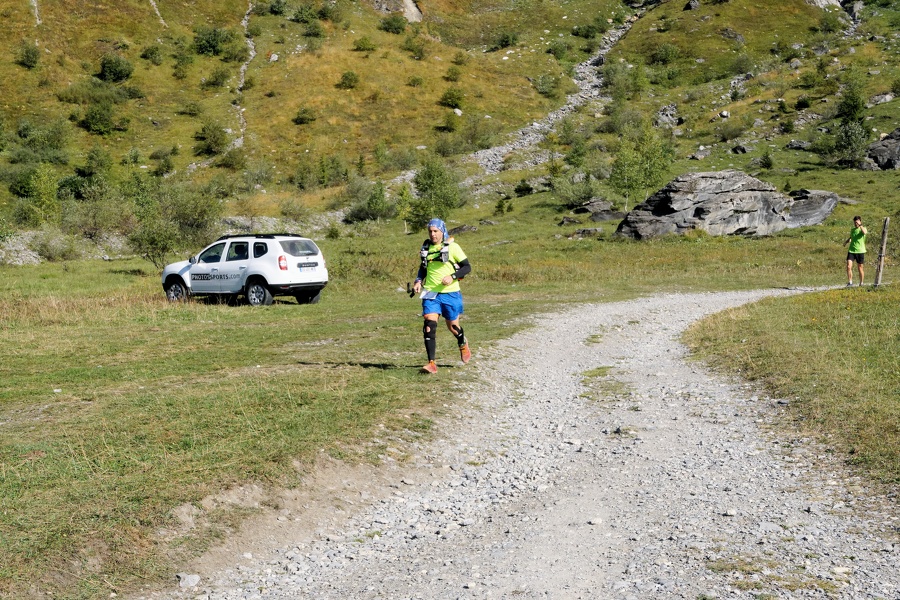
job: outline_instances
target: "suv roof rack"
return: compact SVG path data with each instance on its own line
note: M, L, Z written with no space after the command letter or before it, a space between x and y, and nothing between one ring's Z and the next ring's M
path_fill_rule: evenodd
M246 237L250 237L260 239L273 239L277 236L300 237L305 237L295 233L286 233L282 233L252 234L226 234L219 237L217 241L233 238Z

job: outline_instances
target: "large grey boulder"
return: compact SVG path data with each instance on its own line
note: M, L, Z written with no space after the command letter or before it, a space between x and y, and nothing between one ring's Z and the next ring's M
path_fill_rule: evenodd
M897 169L900 168L900 127L881 140L870 144L867 148L867 157L873 160L878 167L883 170Z
M690 173L677 177L627 214L617 229L617 234L637 239L645 239L673 233L683 234L696 228L713 235L769 235L788 228L821 223L837 206L838 196L830 192L801 190L790 197L779 193L774 186L736 170L714 172Z

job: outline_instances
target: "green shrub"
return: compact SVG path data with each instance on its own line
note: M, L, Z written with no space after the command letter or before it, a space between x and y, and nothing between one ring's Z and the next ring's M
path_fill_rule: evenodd
M303 35L310 38L325 38L325 32L324 28L321 23L317 20L307 23Z
M223 88L230 78L231 74L228 68L224 66L220 66L213 70L213 71L208 78L204 79L201 83L201 87L205 89L214 88Z
M561 82L560 78L550 74L541 74L533 80L533 85L536 91L543 96L553 99L558 98L561 93L560 86Z
M345 12L346 10L343 3L339 0L332 1L326 0L319 8L317 12L319 19L329 21L333 23L340 23L344 18Z
M809 97L805 95L801 95L797 100L795 104L795 109L798 110L809 108L811 104Z
M408 22L402 14L394 13L380 20L378 28L383 31L390 33L399 35L405 32Z
M38 66L40 59L40 50L35 44L23 40L19 45L16 52L15 63L30 70L34 69Z
M163 54L159 44L153 44L144 48L140 56L142 58L157 66L161 65L163 62Z
M504 31L499 34L495 43L495 49L502 49L514 46L518 43L518 33L511 31Z
M342 89L354 89L360 84L360 79L358 75L353 71L347 71L342 74L340 81L336 85L337 88Z
M288 7L286 0L273 0L268 7L268 11L271 15L280 16L284 15L287 11Z
M413 201L409 211L409 221L416 225L423 225L431 218L437 217L446 220L449 216L452 210L461 206L464 202L460 185L460 178L450 167L437 157L431 157L425 161L423 165L417 172L413 180L418 195Z
M774 161L769 150L766 150L760 159L760 166L763 168L768 170L773 168L774 164Z
M104 81L111 82L120 82L129 78L133 71L133 66L126 58L114 53L107 53L101 59L101 66L98 74L98 78Z
M650 56L650 62L656 64L667 65L679 59L681 55L680 49L675 45L668 43L663 43L652 52Z
M462 72L456 65L451 65L448 69L444 77L445 80L451 82L458 82L461 77Z
M240 171L247 167L247 160L246 155L242 148L232 148L225 153L216 163L216 166L234 171Z
M306 3L300 5L295 11L291 19L292 20L298 23L307 24L314 22L318 20L318 16L314 6L310 3Z
M315 112L311 109L307 107L301 107L295 116L292 120L295 124L299 125L303 125L308 124L314 122L317 118Z
M297 221L302 220L308 216L310 212L308 208L296 197L285 197L280 199L278 204L279 212L283 217Z
M91 105L87 108L82 119L79 124L86 130L91 133L99 135L108 135L114 130L115 126L113 119L113 108L111 104L107 102L100 102Z
M515 186L514 191L517 196L521 197L530 195L534 193L534 189L525 179L521 179L519 183Z
M63 235L59 230L54 227L44 227L37 235L33 237L29 243L29 248L45 260L49 262L59 262L80 259L80 253L77 246L77 240L73 236L67 235Z
M222 59L227 62L243 63L250 59L250 50L247 44L242 41L226 45L222 53Z
M361 52L374 52L377 48L374 42L367 36L362 36L364 37L358 39L353 42L353 50Z
M560 39L555 39L550 42L547 52L555 57L559 61L563 60L571 49L570 45L566 40Z
M57 93L57 99L65 103L86 105L97 103L119 104L128 100L129 92L124 88L92 77L75 82L65 89Z
M386 219L392 218L396 213L396 207L388 201L384 184L381 182L376 182L373 186L369 186L368 192L366 196L363 200L352 205L345 217L345 222L352 223L371 220Z
M720 141L727 142L735 139L741 136L746 130L746 125L742 122L738 120L728 120L718 125L715 129L716 135Z
M594 23L586 25L577 25L573 27L571 32L573 36L580 37L590 40L595 38L600 32L599 27Z
M785 121L781 122L780 127L782 133L789 134L795 132L795 122L791 119L786 119Z
M461 108L464 97L463 91L459 88L455 87L451 87L445 91L439 100L438 104L450 108L456 109Z
M195 153L199 155L215 155L220 154L226 150L229 144L228 136L224 129L218 124L211 122L206 122L202 126L194 135L194 139L198 141L194 148Z
M401 49L410 53L414 59L421 60L425 58L426 54L426 48L424 40L423 40L416 35L408 35L401 45Z
M197 54L214 56L218 56L224 51L225 47L235 39L235 34L229 30L201 25L194 28L194 39L192 47Z
M407 81L407 85L411 87L419 87L423 85L424 81L423 77L417 76L411 76Z
M459 66L463 66L467 65L471 58L469 54L463 51L457 51L454 56L452 60L453 64Z

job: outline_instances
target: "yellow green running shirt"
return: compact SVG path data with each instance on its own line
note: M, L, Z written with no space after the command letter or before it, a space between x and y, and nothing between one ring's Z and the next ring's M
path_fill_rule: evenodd
M423 282L423 286L426 290L439 293L443 293L460 291L459 281L454 280L450 285L444 286L441 282L444 277L452 274L457 270L454 265L468 258L457 243L451 241L448 245L449 259L447 263L440 262L440 254L443 244L430 244L428 250L428 259L426 276Z

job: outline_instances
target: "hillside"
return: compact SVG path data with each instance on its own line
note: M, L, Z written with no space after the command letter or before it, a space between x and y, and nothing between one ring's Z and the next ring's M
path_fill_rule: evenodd
M851 197L887 197L898 181L892 173L867 174L848 168L833 178L835 164L810 153L784 152L784 144L794 137L815 141L818 126L833 136L837 104L851 74L859 82L864 100L900 86L896 32L899 12L886 0L868 2L857 23L835 5L824 10L802 0L774 3L746 0L698 2L692 11L677 1L633 7L614 0L561 2L422 2L423 22L411 23L361 2L293 3L277 0L271 3L199 2L190 5L129 1L111 7L91 2L19 3L3 8L1 75L3 82L0 212L5 232L50 223L75 236L96 237L105 231L129 234L146 215L131 207L141 180L191 188L221 204L209 213L292 216L360 201L360 190L343 187L355 177L388 180L434 151L451 162L469 152L501 143L505 134L534 121L564 103L574 66L595 54L606 30L640 16L636 26L613 49L602 67L605 89L545 136L542 149L562 159L519 172L508 170L495 179L510 192L517 180L586 171L595 185L581 194L602 194L621 204L629 199L607 181L621 139L632 139L668 105L675 119L651 133L674 153L667 174L732 166L758 172L763 153L771 167L760 174L782 188L823 187ZM864 110L869 141L899 126L892 102ZM749 142L750 153L737 158L729 152L733 142ZM699 163L686 161L701 146L710 156ZM81 210L100 217L66 217ZM556 189L566 205L573 193Z

